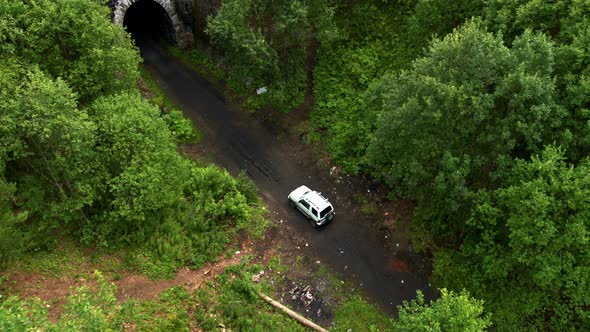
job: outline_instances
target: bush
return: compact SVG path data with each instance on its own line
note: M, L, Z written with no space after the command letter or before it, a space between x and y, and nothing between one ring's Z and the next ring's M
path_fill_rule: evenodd
M193 127L191 120L187 119L181 111L173 110L163 115L163 118L166 123L172 134L178 141L186 143L192 143L197 141L198 137Z

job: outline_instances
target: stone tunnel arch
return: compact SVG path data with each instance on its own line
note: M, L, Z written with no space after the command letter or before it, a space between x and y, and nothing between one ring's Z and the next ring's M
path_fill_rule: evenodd
M167 15L171 23L174 36L172 36L174 41L175 41L182 47L189 47L192 42L192 34L189 27L185 26L177 12L174 0L112 0L113 16L113 22L116 24L124 24L127 11L136 3L140 1L150 1L159 5L160 5Z

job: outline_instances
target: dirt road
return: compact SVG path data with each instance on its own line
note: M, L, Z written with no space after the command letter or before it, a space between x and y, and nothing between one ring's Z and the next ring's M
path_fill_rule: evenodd
M150 70L177 104L205 133L204 141L191 148L236 175L242 169L254 180L265 198L276 222L289 229L290 240L300 248L301 254L327 265L355 283L369 297L388 311L394 312L396 306L406 299L414 298L416 289L421 289L428 295L432 292L427 281L420 280L391 261L396 259L384 248L383 235L373 231L368 222L349 200L351 189L344 182L338 183L331 177L328 170L318 166L317 160L300 141L278 133L272 127L228 104L220 93L209 83L168 55L163 48L153 43L144 42L140 44L146 67ZM333 222L319 229L312 228L302 215L288 207L286 198L290 191L302 183L321 192L331 200L337 213Z

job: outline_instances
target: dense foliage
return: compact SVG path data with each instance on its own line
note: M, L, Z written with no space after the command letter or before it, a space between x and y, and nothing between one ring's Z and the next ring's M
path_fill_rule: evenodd
M515 40L511 49L505 47L500 37L487 32L475 22L470 22L442 40L435 40L425 56L415 61L412 69L396 74L386 75L372 84L366 95L368 108L379 110L379 118L366 154L368 164L391 186L395 186L397 194L418 200L419 204L428 208L418 210L420 220L428 221L428 226L446 245L456 245L463 230L463 222L476 190L496 187L510 168L513 156L526 156L541 149L544 143L552 142L564 116L562 109L554 103L554 85L551 77L553 54L551 45L544 36L527 33ZM444 222L452 217L454 222Z
M125 331L131 328L137 331L190 331L197 330L212 331L222 326L235 331L266 331L270 330L291 331L305 331L305 328L283 314L277 312L256 295L258 286L251 281L251 273L243 263L231 268L221 274L216 282L209 282L196 292L192 293L182 286L176 286L165 290L156 298L148 300L129 299L124 301L116 301L117 288L106 280L102 273L96 271L90 281L71 289L59 316L49 320L47 305L38 299L24 299L11 295L0 301L0 330L8 331Z
M313 139L324 146L338 165L350 173L369 173L390 186L392 196L416 201L414 233L414 246L431 250L435 258L435 279L439 285L460 293L464 287L475 297L484 301L495 327L500 330L582 330L590 328L589 305L590 208L587 204L587 161L590 150L590 2L583 0L538 1L534 0L451 1L445 0L385 1L326 1L336 14L330 17L337 28L327 35L311 30L319 44L317 63L313 70L314 105L310 118ZM241 26L266 36L264 26L244 19ZM281 22L282 13L263 11L270 16L267 22ZM271 2L258 1L265 4L246 8L266 8ZM294 25L306 34L310 30Z
M0 214L3 218L0 227L0 260L3 264L27 251L54 247L62 237L72 236L85 245L130 248L141 257L157 263L154 276L168 276L179 265L199 266L217 257L225 248L232 236L257 216L257 200L246 178L234 179L227 172L211 166L198 166L176 151L177 138L190 136L191 127L176 113L161 114L160 109L140 96L137 84L140 59L137 51L122 27L111 24L109 9L100 2L91 0L25 1L1 0L0 5L0 55L5 63L0 68Z
M491 320L497 330L590 330L590 214L589 197L590 107L590 3L585 0L527 0L453 1L447 0L295 1L227 0L208 22L207 35L220 51L250 109L268 105L287 111L301 104L308 88L313 86L315 104L309 120L315 135L345 171L370 174L389 185L393 196L415 200L415 246L433 251L437 287L452 289L428 307L420 297L401 308L397 328L485 329ZM0 0L0 218L0 264L28 251L54 247L61 236L71 236L85 244L108 247L127 246L159 268L155 275L166 275L181 263L199 266L221 253L230 236L256 215L253 185L214 167L200 167L176 153L176 138L188 135L188 127L173 112L163 117L158 108L141 98L137 89L139 55L122 29L109 22L109 10L96 0ZM0 324L7 329L49 326L39 304L9 298L2 301ZM84 325L108 328L105 313L113 308L94 303L82 291L70 306L79 316L70 316L59 329L75 328ZM233 304L218 309L240 329L276 327L249 319L256 309ZM238 280L219 296L251 298L249 286ZM317 49L317 64L311 77L307 72ZM255 97L254 88L268 86L268 93ZM15 317L15 309L29 314Z
M405 302L399 309L399 319L393 323L394 331L404 332L419 331L483 331L491 325L489 317L483 317L483 303L470 297L469 293L464 291L458 294L441 289L441 297L433 301L429 304L426 304L422 293L418 290L416 300Z
M249 97L243 105L248 108L257 108L270 105L282 111L288 111L303 103L308 83L304 67L308 49L316 34L333 38L336 34L331 20L333 12L325 2L317 0L312 1L288 0L273 1L255 0L232 0L223 2L218 14L208 18L207 33L212 44L223 52L224 65L230 70L233 81L237 81L239 85L233 87L238 93ZM255 96L255 88L268 86L268 92L262 95Z
M587 1L490 1L480 5L467 1L440 1L347 3L342 5L336 16L342 31L363 31L363 35L349 34L335 46L321 47L319 62L314 72L316 101L312 115L312 126L322 134L326 147L336 162L349 171L374 174L392 188L392 196L416 200L414 244L435 253L435 278L439 286L459 291L466 287L475 298L483 299L497 329L503 330L542 329L563 330L588 328L588 283L589 230L585 172L589 148L588 39L590 6ZM375 12L376 19L362 27L367 10ZM340 56L340 48L355 56ZM389 25L378 17L390 18ZM394 7L406 8L392 13ZM362 58L363 66L354 66Z
M473 295L486 300L486 306L493 311L499 326L541 330L549 328L553 330L587 329L590 316L584 308L590 300L590 256L588 252L588 230L590 226L590 203L587 197L590 193L590 171L587 159L576 166L565 163L562 151L553 147L548 147L539 155L533 156L530 161L517 160L513 170L506 180L506 185L498 190L479 192L475 206L465 228L464 240L460 250L443 250L438 253L436 277L443 283L456 288L467 287L472 290Z

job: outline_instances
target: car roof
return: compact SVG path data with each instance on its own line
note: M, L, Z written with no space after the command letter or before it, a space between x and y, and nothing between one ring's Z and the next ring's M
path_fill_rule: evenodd
M315 191L310 191L304 195L304 198L317 208L319 211L323 211L326 207L331 206L331 203L324 197L319 193Z

